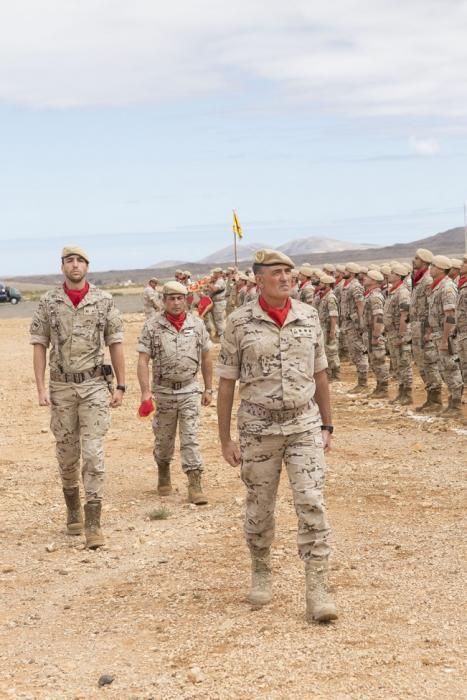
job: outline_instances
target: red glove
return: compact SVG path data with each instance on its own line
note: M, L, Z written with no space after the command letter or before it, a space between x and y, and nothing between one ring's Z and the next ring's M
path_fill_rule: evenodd
M148 418L154 413L155 409L155 405L154 400L151 398L146 400L141 403L138 409L137 416L140 418Z

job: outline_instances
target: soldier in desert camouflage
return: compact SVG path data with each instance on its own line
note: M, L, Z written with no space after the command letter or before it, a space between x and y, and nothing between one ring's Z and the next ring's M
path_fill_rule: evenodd
M137 370L142 402L146 401L154 395L157 409L152 423L155 437L154 456L158 469L158 493L163 496L172 494L170 466L173 457L176 432L178 422L180 439L182 468L188 479L188 500L197 505L207 504L207 500L202 490L201 479L203 468L198 436L200 405L200 394L197 376L201 368L204 384L201 400L202 406L208 406L212 399L212 363L210 354L211 342L203 321L186 312L186 301L187 289L180 283L173 281L165 284L163 288L163 301L164 311L146 321L137 345L139 356ZM150 359L152 363L153 384L151 389L149 367Z
M457 335L457 349L459 357L461 371L465 388L467 381L467 253L463 259L458 280L458 295L455 315Z
M366 391L368 383L368 356L363 337L363 316L364 300L363 287L357 278L361 268L358 264L351 262L346 265L345 282L341 291L341 311L342 319L341 332L345 334L345 343L351 359L357 370L357 383L348 393L360 393Z
M338 350L338 309L337 300L334 294L333 288L335 283L335 278L329 274L323 273L320 281L320 285L317 291L317 295L319 299L318 308L318 313L323 335L325 347L325 351L328 363L328 375L331 380L340 380L340 362Z
M383 312L384 308L384 297L380 287L384 280L383 274L376 270L370 270L364 275L363 282L365 293L364 320L367 347L370 367L375 374L377 385L371 396L375 398L388 398L388 383L389 373L386 358L386 345L384 334Z
M430 272L433 279L429 301L428 328L424 338L428 341L432 340L436 353L436 360L443 380L447 386L449 395L448 406L439 414L446 418L462 418L462 412L461 405L463 389L463 382L453 337L455 332L456 322L455 314L457 302L458 289L447 273L451 266L451 260L443 255L433 256L430 268Z
M153 277L149 279L148 283L143 292L143 299L144 313L148 319L151 315L160 311L161 305L160 295L157 289L157 278Z
M78 246L67 246L62 251L62 270L65 280L63 285L45 294L41 299L30 326L31 342L34 347L34 370L40 406L51 406L51 428L56 441L56 452L67 511L67 533L78 536L83 530L83 518L79 491L80 471L83 478L85 495L84 526L87 547L94 549L105 544L100 522L104 483L104 460L103 439L110 425L109 406L116 407L121 405L125 387L124 361L122 348L123 326L120 315L113 303L112 296L85 281L90 257ZM117 379L117 386L110 399L106 378L111 378L111 368L104 362L105 345L109 347L112 363ZM50 345L50 379L48 392L45 383L47 350Z
M323 337L316 311L309 306L290 298L292 261L282 253L272 250L261 250L256 252L254 270L260 291L258 300L235 311L228 319L217 368L220 379L218 394L219 435L225 460L233 466L241 465L241 476L247 490L246 504L245 533L252 560L252 585L247 600L254 605L264 605L271 600L272 590L270 549L274 538L274 510L282 463L286 466L298 517L298 552L305 564L307 620L328 621L338 616L327 591L327 584L330 531L326 516L323 493L325 469L323 448L329 447L332 430L330 402ZM240 406L238 412L240 446L230 438L231 415L236 380L240 381Z

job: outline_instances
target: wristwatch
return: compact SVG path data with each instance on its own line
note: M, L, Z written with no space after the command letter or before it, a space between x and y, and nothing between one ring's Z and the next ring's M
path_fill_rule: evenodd
M204 391L205 393L209 393L211 394L213 393L213 389L209 388L205 388Z
M332 425L321 425L321 430L324 431L328 431L331 435L334 431L334 426Z
M124 394L127 389L127 385L117 384L116 389L116 390L120 390Z

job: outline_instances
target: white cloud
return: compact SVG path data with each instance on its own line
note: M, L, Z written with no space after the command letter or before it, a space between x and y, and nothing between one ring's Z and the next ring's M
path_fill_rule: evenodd
M432 138L414 138L414 137L409 140L409 145L412 152L418 155L428 157L438 154L440 150L440 146L437 140Z
M254 96L257 88L265 85L273 96L337 113L364 115L438 115L453 120L467 114L467 84L465 80L467 3L456 0L330 0L326 4L320 0L238 0L234 3L217 0L166 0L18 0L0 9L0 102L22 104L34 107L74 107L98 105L155 104L208 95Z

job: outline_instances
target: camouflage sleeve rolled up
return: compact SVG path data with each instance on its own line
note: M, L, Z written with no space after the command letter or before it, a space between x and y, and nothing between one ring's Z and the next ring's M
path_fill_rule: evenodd
M315 374L326 369L328 366L327 358L325 353L324 338L322 329L319 323L316 326L317 336L315 346L314 369Z
M362 302L364 301L364 293L363 286L359 283L357 281L357 284L353 284L349 285L350 293L352 298L355 303Z
M338 305L337 300L334 294L332 293L328 295L328 313L329 317L338 317Z
M30 325L30 344L39 344L43 345L47 348L50 343L50 324L46 301L44 297L42 297L35 312Z
M200 321L199 333L200 331L201 349L202 353L207 352L212 348L212 343L208 332L204 323Z
M450 283L443 286L441 293L441 297L442 307L444 311L452 310L456 308L458 291L454 283Z
M123 323L121 315L117 308L115 307L113 299L110 299L107 307L106 320L104 330L104 334L105 344L108 346L114 344L123 342Z
M404 285L399 288L399 311L404 312L409 311L410 307L410 297L411 295L409 289Z
M148 322L145 322L140 336L139 337L137 343L137 352L147 353L152 359L154 356L154 352L153 333L151 333L150 327Z
M241 361L238 343L235 334L235 328L229 316L226 324L216 368L216 373L218 377L235 380L240 377L240 369Z

